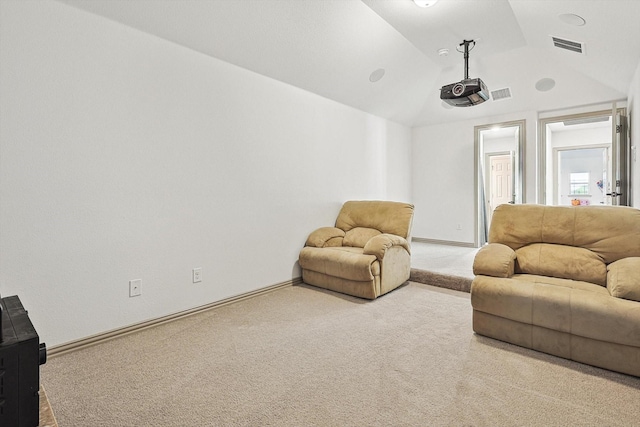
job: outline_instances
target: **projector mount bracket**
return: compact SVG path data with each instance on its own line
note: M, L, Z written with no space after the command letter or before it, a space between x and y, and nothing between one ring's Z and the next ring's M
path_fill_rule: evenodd
M473 40L464 40L463 42L459 44L459 47L464 46L464 51L458 50L460 49L455 49L459 52L464 53L465 68L464 72L465 72L464 78L465 80L469 79L469 53L475 46L475 41ZM468 47L471 45L471 48Z

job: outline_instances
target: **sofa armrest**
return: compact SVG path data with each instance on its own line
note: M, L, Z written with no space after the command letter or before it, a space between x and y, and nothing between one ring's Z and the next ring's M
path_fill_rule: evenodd
M346 233L341 229L334 227L322 227L312 232L308 237L306 241L305 246L309 246L321 248L324 247L331 247L342 246L343 239Z
M384 257L387 250L394 246L403 247L410 255L410 247L408 241L402 237L391 234L381 234L371 238L365 245L363 249L363 253L369 255L375 255L378 260L382 260Z
M640 257L629 257L618 260L612 263L607 266L607 288L613 297L621 298L640 302Z
M505 278L513 276L514 272L516 255L515 251L508 246L497 243L489 243L480 249L476 254L473 265L473 273L476 275L481 275Z

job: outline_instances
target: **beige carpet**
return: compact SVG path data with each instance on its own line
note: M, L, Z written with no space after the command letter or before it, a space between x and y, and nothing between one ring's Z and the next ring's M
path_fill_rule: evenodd
M583 365L472 334L469 295L413 282L371 302L303 286L289 287L52 359L42 367L42 379L60 426L345 426L631 426L640 423L640 379Z

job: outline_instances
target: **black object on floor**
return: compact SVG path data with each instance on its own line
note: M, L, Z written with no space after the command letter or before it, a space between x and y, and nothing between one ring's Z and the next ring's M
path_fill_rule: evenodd
M46 344L39 344L39 338L31 321L18 296L11 296L4 298L0 298L0 425L4 427L34 427L39 425L39 388L40 377L39 365L46 363Z

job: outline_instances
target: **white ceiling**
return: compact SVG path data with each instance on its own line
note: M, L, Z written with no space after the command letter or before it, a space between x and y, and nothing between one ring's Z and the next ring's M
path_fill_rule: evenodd
M94 0L57 0L228 62L379 116L413 126L455 121L528 110L544 111L624 99L640 59L640 0L441 0L431 8L419 8L410 0ZM461 80L464 76L463 55L455 50L464 39L473 39L478 41L470 56L470 77L481 77L491 91L507 87L511 89L512 98L465 108L444 108L439 98L439 87ZM553 47L550 35L585 43L586 54L575 53ZM557 17L566 13L576 14L586 19L586 25L577 27L565 23ZM557 84L551 91L538 92L534 84L542 78L553 78ZM384 78L374 84L369 79L371 73L380 68L385 70ZM436 51L442 47L450 50L448 57L440 57Z

